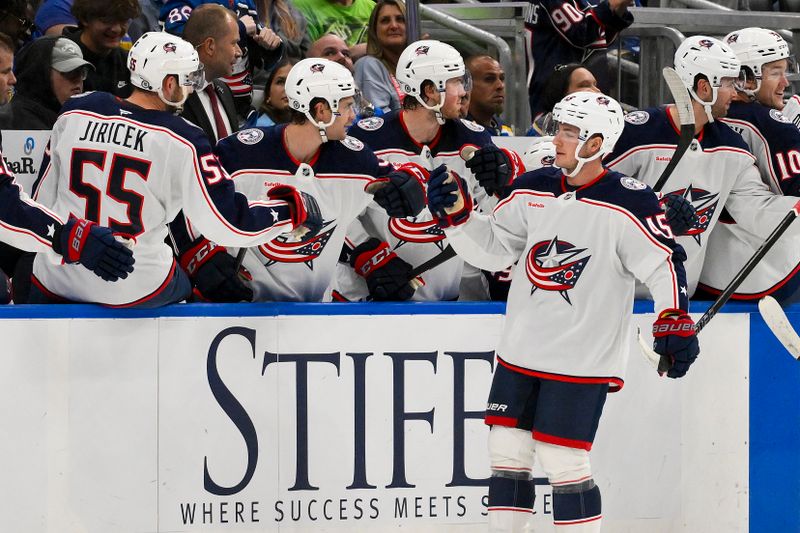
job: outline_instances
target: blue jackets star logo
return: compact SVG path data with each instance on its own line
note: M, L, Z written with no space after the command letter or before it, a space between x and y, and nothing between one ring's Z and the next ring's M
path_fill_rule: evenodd
M680 194L690 202L696 210L697 214L697 220L689 230L683 235L692 236L699 247L701 244L701 236L708 228L713 218L718 205L718 193L711 193L705 190L690 186L686 189L674 191L675 194Z
M445 237L443 230L432 220L419 222L410 220L403 218L390 218L388 224L388 228L391 234L400 241L395 248L399 248L404 244L408 242L419 244L431 243L438 247L441 252L446 244L444 243Z
M286 235L282 235L274 240L260 246L259 251L268 261L264 264L268 267L276 263L303 263L313 272L313 260L320 256L336 228L335 220L324 222L323 230L312 237L296 242L290 242Z
M532 285L531 294L538 289L546 291L557 291L571 306L571 302L568 291L574 288L587 264L591 255L575 258L585 252L587 248L578 248L568 242L559 240L557 236L549 241L542 241L533 245L527 254L526 265L526 273Z

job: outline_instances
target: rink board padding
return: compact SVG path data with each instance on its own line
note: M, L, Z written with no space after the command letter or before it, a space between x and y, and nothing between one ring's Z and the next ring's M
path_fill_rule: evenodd
M488 464L482 416L503 321L503 305L493 303L441 304L295 304L181 305L154 311L105 310L94 306L25 306L0 308L0 334L5 341L0 363L2 489L4 531L116 531L395 531L399 525L411 531L485 531ZM797 398L800 367L771 336L752 305L735 304L715 318L701 335L702 355L686 380L659 378L638 353L633 337L625 387L608 399L592 455L595 477L603 493L605 530L618 532L743 531L800 531L800 402ZM551 531L552 500L545 476L536 467L536 531ZM653 319L651 304L637 302L632 323L647 330ZM800 309L788 313L797 328ZM698 302L692 312L701 313L706 307Z

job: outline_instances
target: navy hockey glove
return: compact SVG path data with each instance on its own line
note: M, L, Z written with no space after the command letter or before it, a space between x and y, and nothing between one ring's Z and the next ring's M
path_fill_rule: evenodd
M253 291L243 280L236 268L236 259L226 252L226 248L201 237L192 243L191 247L180 255L179 261L182 267L188 274L192 281L194 288L193 292L197 298L202 301L234 303L244 301L250 302L253 298ZM250 276L245 270L244 276Z
M670 358L670 367L666 375L671 378L679 378L684 376L699 354L699 345L692 319L687 313L679 309L666 309L660 313L653 325L654 351L661 355Z
M365 278L370 295L374 301L404 301L409 299L414 295L414 290L409 283L412 267L390 250L388 244L375 238L371 238L354 249L350 256L350 264L361 277Z
M296 229L300 226L304 226L308 231L304 235L305 238L309 238L317 234L322 227L323 221L319 206L314 197L307 193L298 190L293 187L285 185L280 185L271 188L267 194L270 199L286 201L289 205L291 214L293 227Z
M427 194L428 200L428 207L439 227L444 228L455 226L463 223L468 219L473 207L472 199L467 189L465 180L453 172L448 171L443 164L432 172L428 184Z
M672 193L663 197L660 201L666 215L666 220L675 236L685 234L699 222L697 212L691 202L679 194Z
M67 223L55 229L53 241L53 250L64 257L65 262L70 263L78 262L106 281L114 282L120 279L125 279L133 270L134 259L132 250L115 238L112 230L87 220L71 218Z
M399 218L417 216L426 205L425 188L418 178L405 170L397 170L378 181L386 183L374 192L373 198L386 212L389 216Z
M465 164L473 173L478 182L486 191L488 195L493 195L499 192L500 190L509 185L513 177L513 171L512 164L508 156L506 151L499 148L493 145L489 144L478 150L472 156Z

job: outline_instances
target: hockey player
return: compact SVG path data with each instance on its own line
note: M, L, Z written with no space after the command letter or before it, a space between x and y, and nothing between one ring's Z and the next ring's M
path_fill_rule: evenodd
M517 178L509 195L497 204L491 216L474 212L465 181L454 172L452 179L432 178L428 187L428 206L459 255L476 266L491 270L518 261L509 294L505 326L496 354L498 358L484 421L491 426L488 443L491 467L488 508L490 532L528 532L534 496L531 468L536 455L553 489L553 517L557 532L598 532L601 521L600 491L592 477L589 456L607 393L622 389L631 337L630 318L636 279L646 284L653 294L658 317L654 324L654 350L671 358L670 378L683 377L700 351L688 310L683 249L675 243L656 195L643 183L602 167L601 157L612 149L624 126L620 104L603 94L580 91L564 98L553 110L557 126L555 167L544 167ZM602 285L606 297L598 299L594 291Z
M746 28L729 33L724 40L741 62L747 85L737 92L726 117L719 119L742 136L756 160L761 179L773 193L797 196L800 191L800 130L779 111L784 107L783 94L789 83L787 76L794 64L787 44L777 32L761 28ZM713 295L719 294L742 266L755 252L763 241L764 234L755 235L731 221L716 226L709 238L707 258L700 279L700 288ZM796 274L800 268L800 244L796 238L786 236L779 240L739 287L733 299L757 299L769 293L780 301L788 301L797 291L800 279Z
M414 216L425 207L424 181L428 172L409 163L397 170L386 162L380 162L364 143L345 134L356 116L355 105L356 90L353 76L346 68L327 59L304 59L293 67L286 80L285 89L294 116L290 124L271 127L246 129L221 141L215 149L221 163L230 173L238 190L251 198L258 197L265 186L290 185L313 195L318 202L324 222L320 233L299 240L282 237L248 251L243 264L251 274L256 301L321 301L333 280L348 226L374 198L365 189L382 185L375 194L375 199L385 211L395 216ZM396 268L403 262L385 246L379 255L355 263L357 270L370 281L380 279L380 273ZM405 268L406 282L410 269ZM407 282L405 291L412 292ZM376 288L377 299L382 297Z
M215 242L233 246L254 246L305 225L318 230L319 218L314 199L287 186L265 189L265 200L249 202L234 190L233 183L214 155L202 130L173 115L195 85L203 80L197 53L189 43L167 33L153 32L144 34L132 47L128 59L134 91L130 98L122 101L104 93L91 93L69 100L53 129L48 152L34 190L37 198L59 215L78 214L94 222L100 222L135 240L136 271L109 291L84 271L71 265L54 265L37 257L33 266L33 283L39 288L38 299L103 303L115 307L150 307L184 300L189 293L189 281L173 258L171 249L165 244L166 226L182 208L189 221ZM209 250L201 250L190 260L198 264L208 258Z
M689 295L694 294L707 253L709 233L715 229L724 207L742 229L763 240L796 203L796 199L776 195L762 182L752 156L742 138L727 125L718 120L725 116L740 80L740 62L731 49L719 40L704 36L694 36L686 39L678 48L675 55L675 68L691 96L695 119L695 139L664 187L663 192L683 194L697 208L698 220L685 236L677 237L689 257L686 262ZM612 154L607 159L609 167L651 185L655 183L672 157L678 138L678 116L673 105L637 111L626 115L624 131ZM784 239L795 233L791 229ZM737 270L741 265L729 265Z
M378 157L396 163L414 162L430 171L443 164L461 173L477 190L477 182L459 155L464 146L482 147L491 144L491 136L481 125L459 118L459 105L465 94L464 80L465 68L461 55L450 45L435 40L422 40L411 44L402 53L398 62L397 79L406 95L402 110L359 121L349 133L372 148ZM407 276L412 266L418 266L442 252L447 245L445 235L432 218L427 208L414 219L388 217L383 211L372 204L352 227L347 239L349 265L341 264L334 297L349 300L358 300L385 294L391 299L405 299L412 295L407 289ZM415 291L412 299L430 301L458 299L464 264L462 259L453 258L427 272L423 277L424 284ZM382 272L379 267L372 276L383 276L380 285L370 279L362 280L353 266L370 257L380 257L388 245L405 264L405 268L395 268L393 272ZM506 151L508 160L507 171L516 175L523 169L521 160L514 152ZM481 282L481 273L470 268L466 278L476 286ZM486 195L481 191L475 191L485 200Z

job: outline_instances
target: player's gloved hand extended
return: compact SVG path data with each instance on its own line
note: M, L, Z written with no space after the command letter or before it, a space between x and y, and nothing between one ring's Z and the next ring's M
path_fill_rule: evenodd
M188 274L192 281L194 294L198 300L214 302L234 303L245 301L250 302L253 298L253 291L243 280L236 268L236 259L226 252L226 248L218 245L200 236L186 251L180 254L179 261L181 266ZM245 276L250 276L245 270Z
M684 376L699 354L699 345L692 319L687 313L679 309L666 309L660 313L653 325L654 344L653 348L655 352L668 359L669 365L667 376L671 378L679 378Z
M72 218L66 223L55 229L53 240L53 250L63 256L66 263L79 263L106 281L114 282L120 279L125 279L133 270L134 259L132 250L122 242L116 239L112 230L87 220Z
M695 208L688 199L679 194L671 193L663 197L660 201L666 215L666 220L675 236L684 235L698 223L699 219Z
M423 184L416 176L404 170L395 170L385 177L378 180L374 187L373 199L384 209L389 216L399 218L417 216L426 205L425 188Z
M513 171L512 164L505 150L503 150L491 144L489 144L474 152L471 158L465 162L466 166L470 169L481 186L486 190L487 194L492 195L497 193L502 189L510 184L513 176Z
M414 290L409 283L412 267L407 262L400 258L391 250L386 242L382 242L376 238L372 238L353 249L350 258L350 263L357 273L365 279L371 296L374 301L404 301L409 299L414 295Z
M281 200L286 201L289 205L292 223L296 231L301 230L300 225L308 231L303 231L301 236L309 238L317 234L322 227L323 223L322 215L318 204L314 197L307 193L298 190L293 187L286 185L280 185L271 188L267 193L268 197L273 200Z
M439 227L444 228L455 226L463 223L468 219L473 207L473 201L468 191L465 180L442 165L433 171L430 176L427 189L428 207Z

